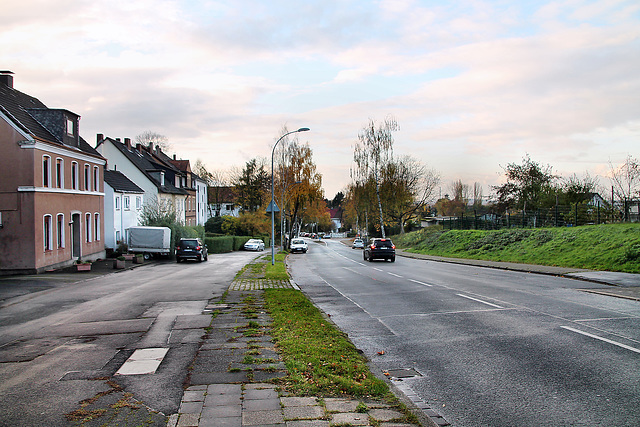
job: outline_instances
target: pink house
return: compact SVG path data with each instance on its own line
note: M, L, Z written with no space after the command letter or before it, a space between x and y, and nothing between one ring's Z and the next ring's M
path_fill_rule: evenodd
M104 209L103 171L106 160L80 137L78 128L80 116L68 110L49 108L37 99L13 88L13 73L0 70L0 274L33 273L71 265L76 259L91 260L104 257L103 227Z

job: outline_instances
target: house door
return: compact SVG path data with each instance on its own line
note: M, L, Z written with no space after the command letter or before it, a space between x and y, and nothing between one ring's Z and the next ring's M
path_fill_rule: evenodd
M77 258L81 258L81 240L80 236L81 228L81 218L79 213L72 214L71 231L72 255L72 257Z

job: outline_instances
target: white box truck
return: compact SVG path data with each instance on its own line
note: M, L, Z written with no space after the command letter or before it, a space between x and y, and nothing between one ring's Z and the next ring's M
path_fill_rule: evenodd
M129 237L128 248L129 252L138 253L143 253L145 259L149 259L154 256L169 256L171 251L171 229L167 227L137 226L128 228L128 239Z

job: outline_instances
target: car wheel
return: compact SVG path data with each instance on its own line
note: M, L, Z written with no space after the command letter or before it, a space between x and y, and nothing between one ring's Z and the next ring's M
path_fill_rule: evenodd
M367 259L366 252L363 252L363 260L366 261L367 261Z
M198 262L202 262L202 256L199 255L197 259Z
M181 262L181 259L178 257L176 257L176 262L179 263Z
M392 262L395 262L395 256L394 256L390 258L391 263Z
M146 261L147 260L151 259L151 254L149 253L144 253L143 257Z
M205 255L204 260L204 261L208 261L208 255L209 254Z

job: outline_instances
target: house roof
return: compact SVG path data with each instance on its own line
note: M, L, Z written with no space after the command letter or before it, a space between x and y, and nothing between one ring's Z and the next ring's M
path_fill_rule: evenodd
M46 105L36 98L15 89L11 86L4 83L0 83L0 111L17 127L27 134L31 135L35 139L41 140L73 150L78 150L102 158L100 154L83 139L80 137L78 147L66 145L52 132L36 119L35 113L44 110L50 110Z
M208 196L208 200L212 203L236 203L238 197L234 187L226 186L210 186L207 188Z
M154 174L154 172L158 172L164 169L161 164L154 161L154 157L147 152L145 148L130 148L123 143L108 137L98 143L101 144L108 142L114 146L157 187L159 192L169 194L173 194L188 195L187 191L181 188L176 187L166 179L163 186Z
M123 174L119 171L105 170L104 173L104 181L116 191L126 193L144 193L144 191Z

